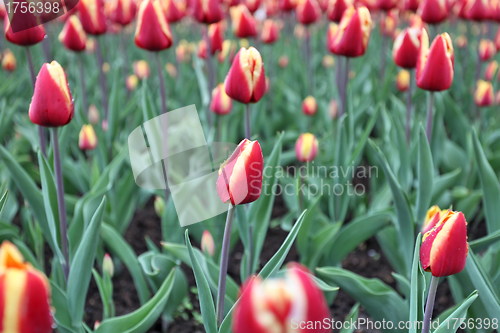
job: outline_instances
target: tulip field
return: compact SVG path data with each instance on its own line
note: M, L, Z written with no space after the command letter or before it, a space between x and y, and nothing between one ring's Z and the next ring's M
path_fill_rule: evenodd
M139 333L143 332L190 333L464 332L483 333L500 331L500 56L500 0L4 0L0 5L4 31L0 45L0 333Z

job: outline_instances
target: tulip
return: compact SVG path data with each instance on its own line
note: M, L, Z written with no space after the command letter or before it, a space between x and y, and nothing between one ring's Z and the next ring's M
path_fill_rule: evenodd
M215 254L215 245L214 240L211 233L207 230L205 230L202 235L201 242L201 250L212 258Z
M246 6L242 5L237 5L239 6L231 7L230 11L234 35L239 38L244 38L253 37L257 35L256 22L254 17L249 11Z
M261 41L265 44L271 44L275 42L279 39L280 33L280 29L278 25L275 21L268 19L264 21L261 34Z
M289 58L285 55L281 56L278 60L278 63L279 67L284 68L286 68L288 66L289 62Z
M380 29L383 36L385 36L393 38L395 34L399 19L397 10L391 10L393 11L389 11L385 17L382 17L380 24Z
M32 123L47 127L56 127L63 126L70 122L73 116L74 107L72 98L65 72L59 63L53 61L50 63L45 63L42 67L37 77L33 95L29 110L29 117Z
M235 58L225 80L225 89L228 96L240 102L245 104L258 102L264 95L266 90L265 73L264 65L260 54L255 48L251 47L249 49L241 48L235 57Z
M159 217L163 216L163 215L165 211L165 200L160 196L156 196L154 200L154 208L155 212Z
M89 107L88 111L88 115L87 116L90 123L94 125L98 124L100 118L99 111L95 105L93 104Z
M145 60L139 60L133 62L133 66L134 74L137 76L139 80L142 80L148 78L150 74L150 70L149 63Z
M76 15L72 15L65 23L63 29L59 35L59 41L68 49L76 52L80 52L86 49L87 37L85 32L80 21Z
M287 12L291 11L295 9L297 5L297 0L279 0L279 7L282 11ZM275 1L277 0L273 0Z
M223 12L221 7L220 0L192 0L191 7L192 5L192 12L194 17L198 22L208 24L216 23L222 20L224 16Z
M488 81L492 81L494 77L497 72L499 66L497 61L494 60L490 62L486 68L485 73L485 80Z
M318 107L316 100L313 96L307 96L302 103L302 110L305 115L312 116L316 114Z
M198 58L203 59L208 59L207 48L207 44L205 40L201 40L198 44L198 49L197 54Z
M180 21L186 14L186 6L184 2L183 1L171 0L163 0L161 3L167 22L172 23L174 23Z
M335 60L333 56L329 55L325 55L323 58L322 63L323 67L328 68L330 68L334 66L335 64Z
M329 0L328 2L327 11L326 9L328 19L331 21L339 23L345 11L353 5L353 0Z
M419 14L423 21L429 24L437 24L442 22L449 16L449 11L447 5L446 0L421 0L421 2L417 12Z
M295 151L297 160L301 162L310 162L314 160L317 154L318 150L318 140L313 134L309 133L305 133L300 135L296 142L295 147Z
M133 0L113 0L110 2L109 15L109 19L114 23L118 24L122 26L126 26L131 23L134 19L136 14L136 2Z
M104 9L104 0L80 0L77 8L78 8L81 23L86 33L93 35L100 35L105 33L107 29L106 20Z
M406 92L409 88L410 82L410 75L409 71L405 70L400 70L398 73L396 83L398 91L402 92Z
M397 7L398 3L398 0L377 0L377 8L384 11L389 11Z
M265 4L265 8L266 16L268 17L272 17L276 15L279 11L280 9L279 4L280 6L279 1L273 0L264 0Z
M7 49L3 52L2 59L2 68L7 71L12 72L16 70L17 64L15 56L9 49Z
M169 48L173 42L173 37L160 5L159 0L144 0L139 7L138 20L135 35L135 44L140 48L152 51L160 51Z
M31 264L25 262L23 256L13 244L5 240L0 247L0 322L1 331L6 333L27 332L50 333L53 331L53 320L50 303L50 283L44 274L31 266Z
M128 75L126 79L126 87L128 91L134 91L137 87L139 81L138 77L134 74L130 74L132 75Z
M393 57L394 61L398 66L409 69L416 68L418 59L418 54L421 44L421 40L422 30L417 28L407 28L400 33L396 38L393 49Z
M337 119L339 114L338 108L338 104L336 100L332 99L329 104L328 111L329 111L328 113L331 119Z
M45 38L46 34L43 25L38 25L27 29L14 32L12 28L8 19L4 19L4 24L5 38L10 42L17 45L24 46L30 46L36 44L40 42Z
M252 14L258 10L261 5L262 1L263 0L245 0L244 3L245 5Z
M287 266L284 278L262 280L259 276L250 278L241 289L241 296L235 308L233 320L233 332L238 333L253 333L292 332L293 325L299 323L320 323L330 318L328 306L324 296L307 269L299 264L292 263ZM326 328L320 328L312 330L296 330L296 332L314 331L316 333L326 333L331 331Z
M467 47L467 37L463 35L459 35L455 40L455 42L458 48L463 49Z
M114 266L113 261L111 257L108 253L106 253L103 258L102 267L102 271L110 277L113 277L114 273Z
M420 4L421 0L404 0L403 9L409 11L415 12L417 11Z
M461 12L461 16L467 19L477 21L482 21L490 18L491 9L490 6L489 1L479 0L464 0L463 5L460 11Z
M296 8L296 13L297 21L304 25L309 25L314 23L320 19L321 14L321 10L317 1L318 0L298 0Z
M478 80L476 89L474 97L475 104L479 107L486 107L492 105L494 101L494 93L492 84L488 81Z
M484 62L489 60L495 55L497 50L493 41L485 39L481 39L479 45L478 53L479 55L479 59Z
M431 229L440 218L442 213L446 213L448 211L446 210L442 210L436 205L435 205L428 209L426 213L423 224L421 233L424 234ZM437 221L433 220L437 219Z
M167 63L165 66L165 69L168 74L171 78L173 78L177 77L177 69L175 65L171 63Z
M79 134L79 148L82 150L92 150L96 148L97 144L97 137L92 125L83 125Z
M350 57L357 57L361 56L365 53L369 40L371 29L371 18L370 13L366 7L360 7L356 9L351 7L346 10L339 25L334 24L330 24L327 37L327 44L330 51L335 54Z
M209 25L208 30L208 40L210 48L210 52L213 56L217 51L222 51L223 47L224 37L224 24L223 22L220 22Z
M232 109L232 101L230 97L226 93L224 88L224 84L220 83L212 92L212 98L210 106L210 110L219 115L225 115L230 113Z

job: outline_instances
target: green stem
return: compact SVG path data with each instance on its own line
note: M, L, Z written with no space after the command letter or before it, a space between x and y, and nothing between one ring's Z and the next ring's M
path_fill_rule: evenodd
M439 277L432 276L431 282L430 283L428 295L425 309L423 326L422 333L428 333L430 329L430 327L434 305L436 293L439 281Z
M218 285L217 304L217 321L220 326L224 318L224 308L226 288L229 251L231 235L233 221L234 219L234 207L231 205L228 211L223 239L222 249L220 263L220 268Z

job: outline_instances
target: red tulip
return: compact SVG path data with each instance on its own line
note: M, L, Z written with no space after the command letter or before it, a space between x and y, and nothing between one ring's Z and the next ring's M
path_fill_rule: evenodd
M109 17L112 22L118 24L122 26L126 26L131 23L134 19L136 14L136 2L133 0L112 0L110 3L109 13Z
M396 84L398 91L403 92L407 91L409 89L410 81L410 73L406 70L400 70L398 73L396 81Z
M241 48L235 57L225 80L225 89L227 94L232 98L242 103L256 103L264 96L266 89L265 71L263 62L260 53L255 48L251 47L249 49Z
M294 10L297 4L297 0L278 0L279 2L279 7L282 11L286 12Z
M262 4L262 0L245 0L244 5L245 3L245 5L251 13L253 13L257 11L261 5Z
M431 24L437 24L442 22L448 17L449 11L447 5L446 0L422 0L418 9L418 13L424 22Z
M225 91L224 84L220 83L212 92L212 98L210 106L210 110L219 115L225 115L230 113L232 109L232 102L231 98L227 95Z
M107 29L106 20L104 9L104 0L80 0L77 8L78 8L80 20L84 29L86 33L93 35L100 35L105 33Z
M197 54L198 58L203 59L208 59L207 44L205 40L200 40L198 44L198 49Z
M420 4L421 0L404 0L403 9L409 11L415 12L417 11Z
M180 21L186 14L186 6L185 2L176 0L163 0L161 3L166 19L168 23L174 23Z
M32 100L29 109L29 117L32 123L42 126L49 127L56 127L63 126L70 122L73 116L74 107L72 98L65 72L58 62L54 61L50 63L45 63L38 74L35 85Z
M393 58L396 64L401 67L410 69L416 67L418 59L418 54L420 49L421 43L422 30L418 28L407 28L398 35L394 43L393 52Z
M280 35L280 29L277 23L270 19L268 19L264 21L261 34L261 41L266 44L271 44L275 42L279 39Z
M265 2L265 9L267 17L271 17L276 15L279 11L280 10L279 3L278 1L274 0L264 0Z
M192 12L194 17L198 22L208 24L216 23L222 20L224 16L223 12L221 7L220 0L192 0Z
M343 15L346 10L353 5L353 0L329 0L327 10L326 9L328 19L331 21L339 23L342 18Z
M305 329L293 330L292 326L304 323L320 323L330 318L328 306L323 293L318 287L307 269L299 264L292 263L287 266L284 278L263 280L258 276L249 279L241 289L241 297L235 308L233 320L233 332L238 333L263 333L286 332L303 332L326 333L331 331L325 328L320 328L312 330Z
M449 212L446 210L441 210L438 205L434 205L426 212L426 216L423 224L421 233L424 234L433 228L436 223L440 220L441 216L441 214Z
M384 11L389 11L397 7L398 3L398 0L377 0L377 8Z
M487 61L491 59L496 53L497 50L493 41L485 39L481 39L479 45L478 53L479 55L479 59L482 61Z
M139 47L151 51L160 51L169 48L173 42L173 38L168 24L162 11L158 0L144 0L139 7L138 18L135 35L135 44Z
M420 252L420 260L423 269L432 273L432 275L438 277L451 275L459 273L464 269L468 252L467 233L467 223L462 212L455 212L450 210L442 213L439 219L434 219L431 223L429 230L423 234Z
M0 247L0 331L7 333L27 332L50 333L53 331L53 321L50 303L50 284L45 275L41 272L32 267L29 263L24 262L23 256L14 245L5 240Z
M237 38L244 38L253 37L257 35L256 23L255 19L252 14L248 11L247 7L243 5L239 5L234 7L231 7L230 11L233 29L233 32Z
M84 31L80 21L76 15L72 15L66 22L63 29L59 35L59 41L68 49L73 51L78 52L85 50L87 41L87 37L85 31Z
M263 158L261 148L258 141L251 141L245 138L238 146L228 160L222 164L219 171L219 175L216 186L219 197L224 202L229 202L233 205L245 204L257 200L260 196L262 188L263 164Z
M223 47L224 37L224 24L223 22L220 22L209 25L208 30L208 38L210 46L210 50L212 55L219 51L222 51Z
M391 10L384 16L386 17L382 17L380 23L380 30L383 35L386 36L390 37L391 39L394 38L398 24L399 18L399 14L397 10Z
M97 137L92 125L83 125L81 130L79 134L79 148L82 150L92 150L96 148L97 144Z
M305 115L312 116L316 114L318 107L316 100L313 96L307 96L302 103L302 111Z
M296 8L296 13L297 21L304 25L312 24L319 20L321 15L321 11L317 0L298 0Z
M335 54L350 57L359 57L365 53L369 40L371 29L371 22L372 24L370 13L366 7L360 7L356 9L351 7L346 10L339 25L335 24L330 24L327 37L327 44L330 51Z
M215 255L215 245L213 237L211 233L207 230L205 230L202 235L201 242L201 250L208 255L212 257Z
M309 133L305 133L300 135L296 142L295 149L296 157L298 161L303 162L310 162L314 160L318 152L318 140L313 134Z
M1 64L3 69L9 72L14 72L17 66L17 62L14 54L8 49L7 49L3 52Z
M479 0L464 0L461 10L461 15L465 18L471 20L478 21L482 21L490 18L490 14L492 9L490 7L489 1Z
M493 60L487 66L485 72L485 80L488 81L494 80L493 79L497 71L499 66L497 61Z
M422 33L419 57L417 64L416 74L417 84L421 89L432 91L440 91L449 89L453 81L454 73L454 52L452 42L450 36L446 33L436 36L429 50L429 40L427 32L424 29Z
M492 84L488 81L478 80L477 85L474 97L475 104L479 107L486 107L492 105L494 101L494 93Z
M30 46L36 44L40 42L45 38L46 34L43 25L36 26L20 31L14 32L10 24L9 19L5 19L4 24L5 38L10 42L17 45L24 46Z

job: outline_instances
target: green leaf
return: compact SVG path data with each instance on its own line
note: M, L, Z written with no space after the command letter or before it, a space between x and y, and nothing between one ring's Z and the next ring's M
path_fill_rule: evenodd
M153 298L132 313L122 316L104 320L95 332L96 333L140 333L147 332L161 315L166 305L172 289L175 279L174 279L176 269L173 269L163 283Z
M416 218L418 224L422 223L425 216L426 212L430 206L434 181L434 168L432 155L424 128L420 125L418 148L418 163L417 170L418 184L416 206Z
M351 325L351 323L355 323L358 321L359 311L359 303L356 303L345 318L343 327L340 331L340 333L350 333L354 332L355 328L355 325Z
M411 272L410 293L410 302L409 323L416 323L419 319L419 314L422 312L420 306L424 303L422 303L424 292L424 287L422 281L425 281L423 276L420 270L420 253L421 239L422 235L419 233L416 241ZM410 326L409 333L417 333L417 328L414 324Z
M6 203L8 196L8 192L6 191L0 198L0 213L1 213Z
M433 333L452 333L456 332L462 323L466 320L467 316L467 311L472 303L477 299L478 295L477 291L475 291L466 298L458 308L449 315L438 327Z
M500 239L500 230L497 231L489 234L488 235L470 242L469 243L470 248L475 251L479 251L483 250L487 248L492 244L497 243Z

